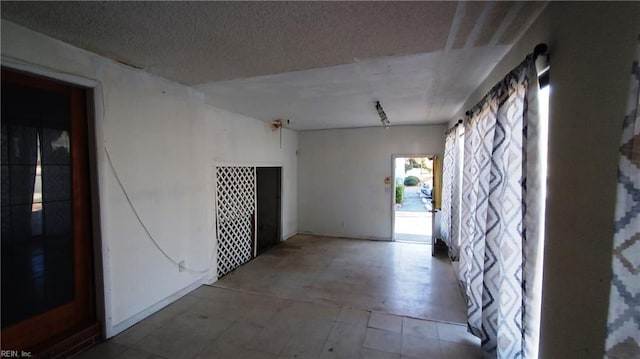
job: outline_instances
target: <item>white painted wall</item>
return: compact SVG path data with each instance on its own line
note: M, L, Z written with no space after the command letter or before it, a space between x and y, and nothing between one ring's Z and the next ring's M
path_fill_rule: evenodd
M546 42L550 49L550 83L548 184L546 217L540 358L603 358L606 333L606 323L611 275L614 209L619 141L626 105L630 72L640 27L640 2L621 3L601 2L587 3L565 2L551 2L540 16L460 110L456 120L509 71L520 63L538 42Z
M283 129L281 142L279 132L272 132L266 123L208 106L199 91L117 63L92 53L71 46L3 20L2 25L2 49L3 65L10 64L70 80L74 76L96 82L96 114L97 164L99 187L102 248L104 265L106 334L112 336L206 281L215 280L215 249L214 168L215 164L269 165L283 165L283 233L285 237L297 232L297 161L295 153L297 146L297 132ZM176 261L185 260L186 266L205 273L179 272L177 266L162 255L147 236L133 214L106 159L104 147L109 151L115 168L143 221L162 248Z
M442 155L444 146L445 125L433 125L429 126L393 126L388 129L381 127L311 131L302 131L298 133L299 145L298 168L298 188L299 232L321 235L390 240L392 235L391 219L393 186L392 155ZM384 184L385 177L391 177L391 185Z
M298 132L283 128L281 134L277 131L272 131L268 123L260 121L211 106L207 105L202 125L204 138L201 142L206 145L205 153L211 154L213 163L219 165L282 166L282 228L283 238L288 238L297 233L298 214L297 207L297 160L296 151L298 147ZM212 170L208 175L214 176ZM208 183L214 183L212 179Z

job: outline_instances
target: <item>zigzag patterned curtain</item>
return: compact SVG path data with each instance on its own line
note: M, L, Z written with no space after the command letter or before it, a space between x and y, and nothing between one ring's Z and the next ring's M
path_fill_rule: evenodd
M448 247L450 260L456 261L459 259L460 239L460 207L461 181L460 164L462 163L461 152L461 126L457 125L446 133L444 157L443 176L442 213L440 217L441 229L441 235Z
M536 281L537 251L540 242L538 226L541 203L539 189L542 182L538 152L538 111L537 98L538 84L533 57L529 56L486 96L476 108L465 126L461 221L460 277L467 297L469 331L481 338L483 351L491 358L528 358L532 348L537 348L537 331L539 320L532 309L539 302L532 286Z
M451 247L451 221L453 175L455 166L455 157L454 153L456 145L456 133L455 128L447 132L445 139L445 146L443 159L442 190L441 223L441 237L450 249Z
M605 358L640 358L640 114L637 110L640 106L640 70L638 60L640 56L640 44L632 67L627 116L624 118L618 172L618 185L615 218L615 231L613 241L613 272L610 296Z

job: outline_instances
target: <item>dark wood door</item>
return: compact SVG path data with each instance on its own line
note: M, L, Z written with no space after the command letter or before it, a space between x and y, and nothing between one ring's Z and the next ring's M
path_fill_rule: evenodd
M269 248L279 243L281 234L281 167L256 167L256 180L257 186L256 190L257 208L257 255L261 254Z
M92 246L86 110L86 90L80 88L2 68L1 112L2 118L2 183L1 292L2 350L31 350L68 337L94 323Z

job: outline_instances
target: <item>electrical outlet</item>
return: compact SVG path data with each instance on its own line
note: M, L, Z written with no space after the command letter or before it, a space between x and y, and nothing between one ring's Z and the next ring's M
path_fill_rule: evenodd
M181 272L185 271L185 261L183 260L181 261L180 261L178 265L179 265L179 272Z

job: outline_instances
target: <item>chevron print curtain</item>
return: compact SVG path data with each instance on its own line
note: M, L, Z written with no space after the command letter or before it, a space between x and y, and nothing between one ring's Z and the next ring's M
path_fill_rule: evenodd
M442 214L440 218L441 227L441 235L448 247L451 260L455 261L459 260L460 238L460 204L461 182L461 175L459 168L462 161L461 154L461 126L456 126L446 132L443 171Z
M612 261L613 271L608 320L605 358L640 358L640 115L638 111L640 104L640 71L638 59L640 59L640 43L637 49L636 59L632 67L627 116L624 118L618 170L618 179L617 202L615 216L615 231L613 241L613 257Z
M463 130L463 126L456 126L455 132L452 182L451 195L452 199L451 212L451 245L449 248L449 255L452 260L459 260L459 256L461 236L461 232L460 228L461 222L461 201L462 179L461 166L463 162L462 152L463 154L463 142L461 139L461 135Z
M445 146L443 160L443 169L442 182L443 180L442 193L441 220L441 235L443 240L450 249L451 247L451 220L452 198L453 173L455 164L454 163L455 158L454 153L456 145L456 127L448 131L445 138Z
M486 96L472 111L472 115L465 125L461 220L460 276L467 296L469 331L481 338L483 351L493 358L526 358L531 346L537 348L537 330L539 319L534 317L530 308L537 303L531 285L535 282L539 237L537 210L541 205L537 190L541 184L538 150L537 79L533 57L529 56Z

